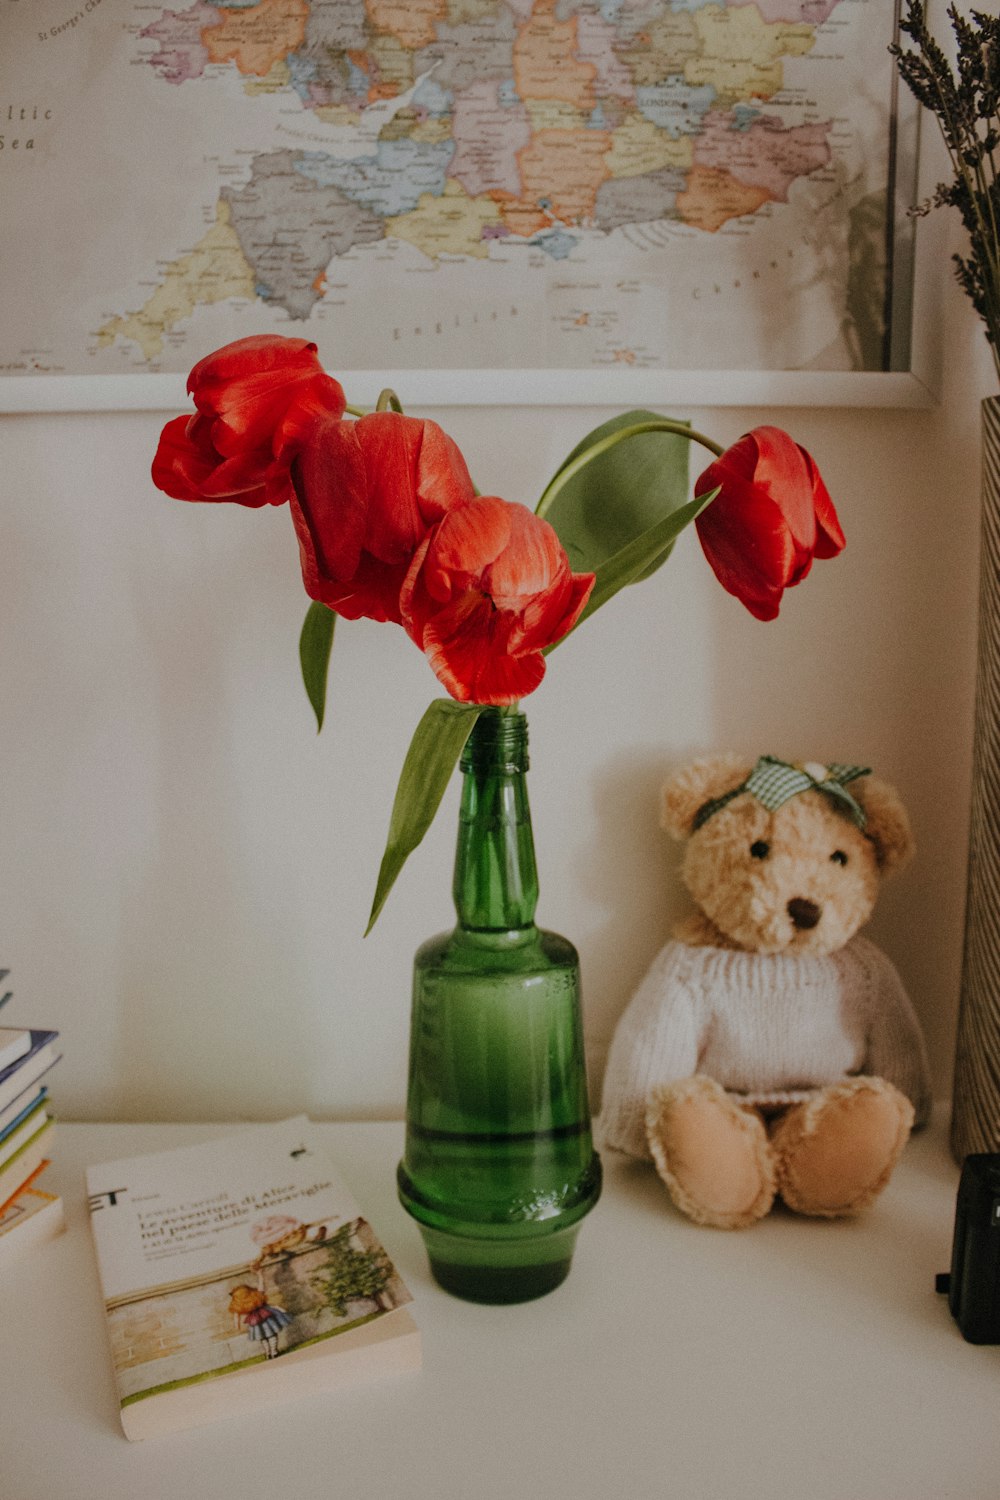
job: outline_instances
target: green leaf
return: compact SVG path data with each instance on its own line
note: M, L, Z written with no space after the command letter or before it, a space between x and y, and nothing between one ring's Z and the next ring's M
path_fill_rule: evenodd
M545 490L536 509L554 526L575 572L592 572L661 520L685 506L690 493L688 424L661 418L651 411L635 410L619 415L595 429L569 454ZM629 581L638 581L663 565L670 553L669 545L648 559L645 569ZM685 431L648 430L648 423L668 423ZM589 452L591 458L571 473L566 472Z
M668 554L680 532L689 524L715 499L719 492L718 487L693 499L685 506L664 517L595 569L595 583L586 607L577 622L575 629L623 587L649 575L652 563Z
M324 718L327 687L328 664L332 647L336 617L335 612L324 604L313 601L308 609L300 635L299 650L301 669L306 692L317 719L317 733L321 730Z
M409 855L419 844L432 823L460 754L481 712L482 705L459 703L450 699L437 699L430 704L416 729L403 765L391 815L386 847L382 859L366 935L371 931L391 889Z

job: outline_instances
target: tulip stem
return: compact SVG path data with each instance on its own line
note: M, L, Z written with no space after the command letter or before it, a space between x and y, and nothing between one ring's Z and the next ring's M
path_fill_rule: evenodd
M389 388L381 390L375 407L363 407L347 404L344 409L347 414L356 418L361 418L376 412L380 413L389 410L399 414L403 414L403 406L395 392Z
M620 442L646 433L661 432L674 434L700 444L717 456L723 455L724 449L713 440L682 422L667 418L656 418L640 422L614 432L586 449L565 465L552 479L540 499L536 508L536 515L544 516L561 489L594 459L609 451Z

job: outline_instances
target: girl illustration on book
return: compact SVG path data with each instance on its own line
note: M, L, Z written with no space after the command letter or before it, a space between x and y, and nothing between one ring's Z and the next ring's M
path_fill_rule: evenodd
M267 1360L276 1357L278 1353L278 1337L282 1329L289 1325L292 1320L285 1310L269 1303L262 1288L242 1283L233 1288L230 1297L229 1308L238 1329L244 1328L252 1342L263 1342Z

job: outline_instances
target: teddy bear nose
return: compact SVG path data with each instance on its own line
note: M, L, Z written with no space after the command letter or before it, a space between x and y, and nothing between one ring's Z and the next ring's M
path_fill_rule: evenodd
M801 930L808 930L814 928L820 920L821 914L821 908L814 902L806 898L796 898L790 900L787 905L788 912L795 927Z

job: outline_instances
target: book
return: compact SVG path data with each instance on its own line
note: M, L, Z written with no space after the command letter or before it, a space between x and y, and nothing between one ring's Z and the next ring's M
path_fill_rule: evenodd
M30 1050L16 1061L0 1071L0 1109L4 1109L18 1096L47 1073L60 1059L56 1046L58 1032L50 1030L30 1030L31 1043Z
M30 1140L49 1118L44 1099L37 1101L3 1132L0 1132L0 1172L7 1162L12 1159L24 1144Z
M297 1117L270 1125L252 1126L207 1143L88 1167L86 1177L92 1228L123 1430L130 1440L143 1439L361 1381L420 1368L420 1335L408 1307L411 1296L377 1236L326 1155L309 1120Z
M0 1071L20 1060L31 1050L32 1042L31 1031L21 1028L0 1027Z
M6 1207L12 1199L30 1180L38 1171L46 1158L51 1143L55 1121L49 1117L0 1167L0 1210Z
M41 1186L41 1180L49 1163L45 1162L28 1185L24 1186L0 1211L0 1268L31 1250L56 1237L66 1227L62 1198Z
M40 1102L44 1102L48 1094L47 1086L34 1084L20 1094L4 1109L0 1110L0 1141Z
M29 1174L6 1199L0 1201L0 1213L6 1210L17 1195L24 1191L28 1186L34 1185L41 1175L51 1164L49 1159L42 1156Z

